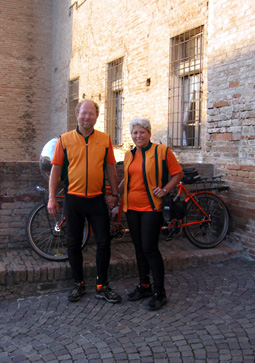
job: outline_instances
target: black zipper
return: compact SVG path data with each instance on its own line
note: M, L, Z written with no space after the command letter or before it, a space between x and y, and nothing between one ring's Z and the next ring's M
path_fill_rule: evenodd
M88 144L89 136L85 138L86 146L86 183L85 192L85 196L87 196L88 184Z

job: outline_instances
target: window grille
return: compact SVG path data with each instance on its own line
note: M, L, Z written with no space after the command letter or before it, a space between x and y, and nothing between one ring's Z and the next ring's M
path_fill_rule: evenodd
M77 79L75 80L69 81L68 94L68 131L75 129L77 125L77 121L75 113L75 108L79 101L79 79Z
M105 106L106 112L106 131L110 136L114 145L120 145L122 142L122 121L123 99L123 58L121 58L112 62L108 63L107 67L106 84L106 102Z
M201 116L202 94L202 86L203 82L202 78L203 64L203 25L201 27L191 30L173 38L170 41L170 68L169 111L169 139L172 147L187 148L200 148L200 142Z

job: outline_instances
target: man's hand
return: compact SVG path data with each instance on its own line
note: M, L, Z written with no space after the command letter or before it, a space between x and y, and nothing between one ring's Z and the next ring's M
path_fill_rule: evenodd
M116 169L114 164L107 163L107 174L108 178L111 188L113 194L116 194L116 197L112 195L107 198L107 203L109 207L110 211L111 210L118 204L118 183Z
M50 176L49 181L49 199L47 209L48 207L48 211L52 217L56 217L55 216L56 211L59 212L59 206L56 197L56 193L58 184L60 179L62 168L62 166L58 165L53 165L52 167Z
M55 217L56 213L56 211L59 212L59 205L56 198L52 198L48 201L48 205L47 206L49 214L53 217Z

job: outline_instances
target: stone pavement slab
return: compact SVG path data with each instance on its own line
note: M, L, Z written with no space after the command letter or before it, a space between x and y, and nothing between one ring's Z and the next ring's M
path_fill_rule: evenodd
M144 309L147 299L134 302L125 301L125 296L138 282L136 277L120 279L110 285L124 297L121 304L111 304L104 301L95 299L92 286L88 287L85 295L78 303L68 303L67 298L67 288L38 296L27 297L20 299L2 300L0 304L0 363L17 362L84 362L98 363L145 362L202 363L235 362L254 363L255 359L255 262L239 258L213 263L204 263L183 269L175 269L166 273L166 289L168 301L167 305L157 312L150 312Z

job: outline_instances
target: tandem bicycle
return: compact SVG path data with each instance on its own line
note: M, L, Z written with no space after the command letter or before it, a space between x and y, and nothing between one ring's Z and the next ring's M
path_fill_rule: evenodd
M174 236L183 232L189 241L198 248L213 248L220 244L225 238L229 230L230 218L228 209L224 201L217 193L231 190L228 186L222 184L221 177L204 178L196 177L198 174L194 168L183 169L184 175L183 179L167 197L164 201L163 214L164 221L161 230L164 235L166 240L171 240ZM47 206L47 193L45 189L37 186L38 191L43 195L42 201L35 205L27 217L26 226L26 234L29 244L37 254L49 260L58 261L62 261L68 259L67 250L67 238L65 217L63 211L63 198L64 200L63 188L57 195L57 200L59 204L59 210L54 218L48 213ZM111 213L111 238L114 240L123 240L125 236L129 231L123 219L123 199L121 199L118 207L115 213ZM87 219L85 219L83 232L82 249L88 244L89 239L93 232ZM112 193L108 185L105 191L106 196Z

